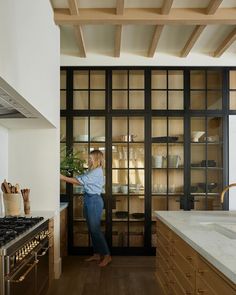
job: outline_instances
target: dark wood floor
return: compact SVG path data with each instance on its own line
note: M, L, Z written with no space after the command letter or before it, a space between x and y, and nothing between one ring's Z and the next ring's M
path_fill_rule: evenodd
M47 295L95 295L161 295L155 276L155 257L149 257L143 256L139 257L131 256L124 257L118 256L113 257L112 263L104 268L99 267L96 262L84 262L85 257L73 256L70 256L63 258L62 271L62 275L60 279L54 281Z

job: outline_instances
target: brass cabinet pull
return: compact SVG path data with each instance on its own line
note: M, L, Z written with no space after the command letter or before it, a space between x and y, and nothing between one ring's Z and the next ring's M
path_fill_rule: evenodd
M37 257L40 257L45 256L48 251L51 247L51 246L46 247L48 248L43 248L44 251L40 254L37 254Z
M197 289L197 294L203 294L207 291L206 290L202 289Z
M190 291L185 291L185 294L187 295L191 295L194 294Z
M198 273L201 274L203 274L207 272L207 270L199 269L198 268Z
M14 280L9 279L8 281L12 283L20 283L25 280L25 279L30 272L36 265L39 261L40 260L34 260L36 261L32 264L27 264L29 267L23 275L18 278L20 279Z
M186 258L187 260L192 261L193 259L193 257L191 256L186 256Z
M193 276L189 273L185 273L185 274L187 278L191 278Z

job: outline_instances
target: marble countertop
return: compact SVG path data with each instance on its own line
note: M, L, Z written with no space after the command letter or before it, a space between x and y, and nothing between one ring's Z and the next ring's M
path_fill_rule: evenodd
M162 211L155 211L155 215L192 247L194 249L227 277L234 283L236 284L236 211Z

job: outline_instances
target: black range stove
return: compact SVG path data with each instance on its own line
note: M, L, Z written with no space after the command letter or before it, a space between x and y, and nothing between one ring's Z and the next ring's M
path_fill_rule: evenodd
M0 247L15 239L15 238L29 229L38 223L43 220L43 217L25 217L5 216L7 217L0 218Z

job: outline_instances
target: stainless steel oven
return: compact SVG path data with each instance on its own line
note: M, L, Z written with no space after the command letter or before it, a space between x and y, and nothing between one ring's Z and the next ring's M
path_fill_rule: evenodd
M41 295L46 294L49 282L49 240L48 221L42 223L39 227L37 227L27 236L14 244L13 241L10 248L6 248L5 255L0 256L1 260L0 273L2 283L0 295Z

